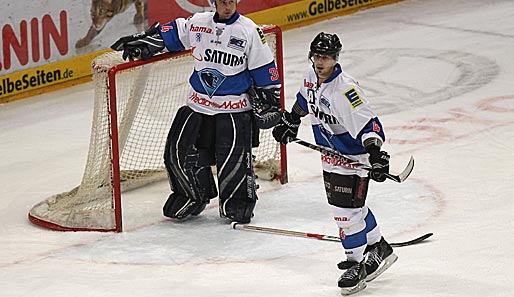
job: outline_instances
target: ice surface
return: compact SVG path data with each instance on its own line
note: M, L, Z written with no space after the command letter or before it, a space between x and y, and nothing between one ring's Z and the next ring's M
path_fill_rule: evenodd
M389 139L385 147L392 156L392 172L399 172L412 154L416 159L416 168L405 184L385 183L371 185L368 201L389 241L404 241L428 232L435 232L433 238L424 244L396 249L399 261L357 296L514 296L514 157L514 22L512 1L492 1L434 0L430 1L405 1L285 32L285 89L290 109L307 63L307 47L319 31L339 34L346 48L340 59L345 70L357 78L380 116ZM339 243L235 230L218 217L217 200L213 201L200 217L177 224L164 218L160 211L169 191L165 182L127 193L124 197L125 233L62 233L39 228L28 221L27 212L34 204L51 195L71 189L80 182L87 155L93 99L92 84L85 84L68 89L2 105L0 109L0 296L339 296L337 263L345 257ZM290 184L284 186L262 181L254 225L333 235L338 234L323 192L318 153L291 143L288 147ZM300 129L300 138L311 140L309 124L305 120Z

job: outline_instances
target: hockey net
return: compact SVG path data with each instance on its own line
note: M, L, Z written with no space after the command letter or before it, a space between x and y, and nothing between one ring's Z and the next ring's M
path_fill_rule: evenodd
M51 196L33 207L29 213L30 221L40 226L63 231L122 231L121 192L139 187L168 178L163 161L164 148L168 132L177 109L184 104L190 93L188 79L193 68L193 60L188 51L178 53L166 53L145 61L124 62L120 52L108 52L93 60L92 66L95 97L89 151L83 177L81 183L70 191ZM258 179L278 179L283 183L287 182L287 174L285 149L275 142L271 134L272 129L260 130L260 146L253 150L255 171ZM280 28L276 26L263 26L267 41L274 53L281 77L283 77L282 40ZM284 107L283 91L281 98Z

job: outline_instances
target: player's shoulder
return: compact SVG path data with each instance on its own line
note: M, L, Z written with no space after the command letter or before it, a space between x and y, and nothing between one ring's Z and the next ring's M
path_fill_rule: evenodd
M188 18L188 20L198 22L210 21L212 20L214 16L214 12L198 12L196 13L195 13Z
M368 101L363 93L357 80L348 74L343 72L333 81L336 85L334 89L337 90L334 95L335 99L343 105L341 106L351 107L351 110L355 110L358 106L359 107L367 105Z
M256 25L254 21L249 18L245 16L240 14L237 20L234 24L235 26L239 28L239 30L244 31L246 36L256 36L262 39L264 39L264 34L261 28L257 25Z
M257 26L253 20L248 17L244 16L246 15L239 14L239 16L236 22L237 23L241 24L243 26L248 28L252 28L257 27Z
M342 70L339 76L338 75L338 80L343 84L353 86L360 87L358 81L352 76L348 73L343 70Z

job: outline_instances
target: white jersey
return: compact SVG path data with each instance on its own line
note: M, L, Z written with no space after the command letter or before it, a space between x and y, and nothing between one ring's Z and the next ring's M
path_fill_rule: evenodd
M305 72L301 88L297 95L297 101L301 108L309 113L316 143L323 146L330 147L351 158L365 164L369 164L368 157L362 142L369 137L378 137L385 141L385 136L380 122L372 110L369 102L355 79L343 71L338 63L337 70L319 86L317 86L317 76L312 66ZM341 162L324 155L322 157L323 170L343 174L357 174L361 176L367 176L367 171L362 170L350 169L342 165Z
M166 47L170 51L178 51L186 49L191 49L194 62L194 70L189 80L192 90L187 102L188 106L199 113L210 114L237 112L251 110L251 106L247 98L246 91L252 84L258 87L280 87L280 80L273 55L260 28L250 19L237 13L227 22L218 22L218 15L213 12L195 13L187 19L180 18L159 27Z

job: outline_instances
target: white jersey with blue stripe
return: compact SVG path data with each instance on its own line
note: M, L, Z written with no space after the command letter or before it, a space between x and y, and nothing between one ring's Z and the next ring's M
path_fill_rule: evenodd
M280 79L273 56L262 31L252 20L237 13L227 22L219 22L214 12L197 13L186 19L180 18L160 26L160 31L166 47L170 51L191 50L194 61L194 69L189 81L192 88L191 94L187 101L187 105L197 112L211 115L219 113L241 112L251 110L251 106L247 98L246 92L250 86L254 85L258 87L281 87Z
M297 95L297 101L301 108L309 113L316 143L320 145L332 148L364 164L368 164L368 155L363 145L364 140L371 137L377 137L385 141L385 135L381 123L372 110L369 102L356 80L342 70L341 66L337 63L335 72L318 87L317 82L317 76L312 66L305 72L301 88ZM327 156L322 156L323 170L343 174L357 174L361 176L367 176L367 171L346 168L338 161Z

